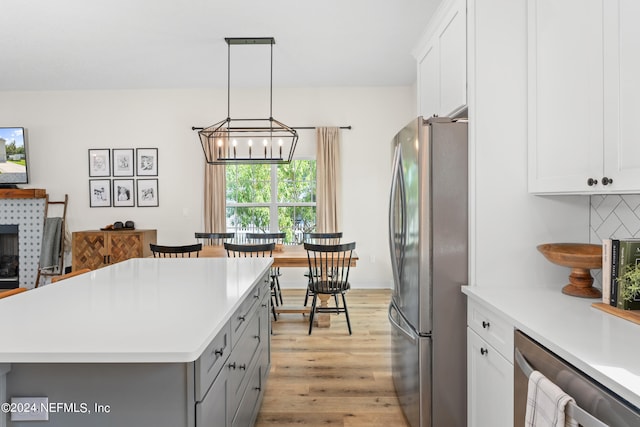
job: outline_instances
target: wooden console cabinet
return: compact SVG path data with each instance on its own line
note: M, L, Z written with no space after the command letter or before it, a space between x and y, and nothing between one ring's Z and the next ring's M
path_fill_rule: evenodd
M106 231L98 230L81 231L72 233L72 270L87 268L92 270L129 259L151 256L149 243L156 243L157 230L110 230Z

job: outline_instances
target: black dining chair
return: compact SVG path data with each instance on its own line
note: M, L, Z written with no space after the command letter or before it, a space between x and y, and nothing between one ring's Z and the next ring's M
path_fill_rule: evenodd
M332 245L326 245L305 243L304 247L307 251L309 270L310 283L309 287L313 296L310 313L309 334L312 332L313 322L316 313L345 313L349 334L352 334L345 294L350 288L349 274L352 255L356 246L355 242ZM319 294L333 295L336 302L336 307L321 307L317 305L317 299ZM342 298L342 308L338 303L337 297L339 293Z
M287 234L283 232L272 232L260 233L252 232L250 233L246 233L246 238L249 242L256 243L273 243L276 245L283 245ZM282 295L279 278L281 275L280 267L272 267L270 273L271 279L274 283L274 287L276 296L276 305L280 305L283 304L283 300Z
M235 232L195 232L195 238L205 245L221 245L226 242L233 242L235 236Z
M271 257L276 243L248 244L229 243L225 242L223 244L229 258L256 257ZM277 321L277 314L275 310L276 301L274 301L276 297L275 284L273 280L270 280L271 300L272 300L271 309L274 320Z
M176 258L199 257L199 254L202 248L202 244L196 244L176 246L172 246L158 245L150 243L150 248L153 254L154 258Z
M303 235L303 243L322 244L328 245L332 245L339 244L343 234L342 232L304 232ZM307 306L309 297L313 296L309 286L311 284L310 273L311 272L307 271L303 274L307 279L307 291L305 295L304 304L305 308ZM335 296L336 300L337 305L337 296Z

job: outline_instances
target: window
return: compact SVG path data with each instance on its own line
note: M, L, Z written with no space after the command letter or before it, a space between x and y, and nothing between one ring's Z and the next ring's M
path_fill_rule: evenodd
M286 233L286 243L300 243L304 232L314 231L316 223L316 160L295 160L290 163L277 165L261 164L251 165L243 164L226 166L227 206L226 214L227 222L227 230L235 232L238 241L244 241L242 237L245 232L268 231L282 231Z

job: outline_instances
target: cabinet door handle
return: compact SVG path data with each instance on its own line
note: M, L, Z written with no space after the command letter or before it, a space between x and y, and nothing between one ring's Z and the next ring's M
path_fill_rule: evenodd
M238 319L240 322L244 322L245 321L245 317L244 315L240 315L239 317L238 315Z
M488 353L488 349L483 348L482 346L480 349L481 356L482 355L486 355Z
M235 370L236 368L236 363L234 362L230 363L229 362L228 368L229 366L229 369Z
M606 186L613 183L613 179L607 177L603 177L602 179L602 183L605 187Z
M490 327L490 322L486 321L482 321L482 327L485 328L485 329Z
M220 357L222 356L224 352L224 348L220 348L222 349L216 350L214 351L214 355Z
M589 178L588 177L587 184L589 186L593 186L598 184L598 183L597 179Z
M238 369L242 370L246 370L246 365L244 364L241 365L240 366L239 364Z

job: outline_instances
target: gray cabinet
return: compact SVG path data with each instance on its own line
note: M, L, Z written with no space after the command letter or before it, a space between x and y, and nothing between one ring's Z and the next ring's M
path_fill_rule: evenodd
M265 274L249 295L232 316L227 324L215 338L195 364L196 408L196 427L243 426L250 426L254 424L264 392L264 386L270 367L270 320L269 275Z

